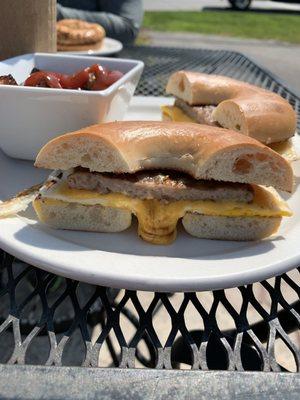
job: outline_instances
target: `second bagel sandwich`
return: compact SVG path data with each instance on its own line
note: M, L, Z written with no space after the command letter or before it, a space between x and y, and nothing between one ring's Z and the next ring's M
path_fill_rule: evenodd
M227 77L218 75L212 75L189 71L179 71L172 74L167 83L166 92L175 96L175 102L173 106L162 106L163 120L170 120L176 122L193 122L227 128L254 138L267 145L291 160L294 156L289 139L295 134L296 126L296 115L291 105L279 95L250 84Z

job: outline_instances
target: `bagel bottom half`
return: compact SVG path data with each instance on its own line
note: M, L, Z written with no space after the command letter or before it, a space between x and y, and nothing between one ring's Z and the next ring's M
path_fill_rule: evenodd
M71 203L63 201L37 198L33 203L34 208L41 222L57 229L79 230L110 233L123 231L130 227L132 219L132 215L130 211L111 207L106 207L99 205L83 205L79 203ZM187 213L182 219L182 223L186 231L191 235L200 238L207 239L248 241L257 240L267 237L276 232L280 225L281 217L231 217L202 215L194 213Z
M192 213L187 213L182 220L183 225L186 231L191 235L199 238L208 239L224 240L243 241L250 241L262 239L271 235L277 231L281 222L282 217L235 217L213 216L203 215Z
M106 207L99 205L85 205L78 203L74 203L62 201L37 198L37 199L33 201L33 206L41 222L57 229L78 230L96 232L112 233L116 232L120 232L127 229L131 225L132 215L130 211L110 207Z

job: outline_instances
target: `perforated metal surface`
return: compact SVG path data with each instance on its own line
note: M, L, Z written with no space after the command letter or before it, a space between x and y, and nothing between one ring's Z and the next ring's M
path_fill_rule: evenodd
M128 291L119 291L80 283L52 275L15 260L12 256L0 251L0 363L15 364L106 366L129 367L173 368L214 369L277 371L300 370L300 275L298 270L261 283L223 291L177 294L147 293ZM143 95L162 95L168 75L174 70L184 68L225 74L254 83L278 92L289 100L299 112L299 99L270 75L239 54L221 51L144 48L126 48L120 56L143 59L147 65L136 94Z
M2 253L1 273L2 283L0 294L2 320L0 327L0 361L6 363L52 365L113 366L134 368L142 365L153 368L181 368L183 363L194 369L213 369L278 371L288 369L299 370L300 358L299 335L290 336L288 332L299 331L300 317L300 274L284 275L275 279L235 289L205 293L166 294L156 293L146 295L142 292L124 291L117 293L105 288L88 285L55 276L15 261L12 257ZM281 342L278 348L278 338Z

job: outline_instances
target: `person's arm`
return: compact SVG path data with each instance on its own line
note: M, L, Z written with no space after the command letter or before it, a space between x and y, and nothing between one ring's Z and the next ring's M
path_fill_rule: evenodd
M96 22L103 26L108 37L114 38L124 43L128 43L133 42L137 35L141 25L143 16L143 9L142 0L99 0L99 9L106 11L86 11L62 6L58 3L57 8L57 18L58 20L66 18L84 20L90 22Z

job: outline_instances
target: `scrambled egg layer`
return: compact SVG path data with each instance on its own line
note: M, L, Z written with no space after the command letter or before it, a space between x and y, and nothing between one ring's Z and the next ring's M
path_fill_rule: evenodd
M290 210L286 204L275 191L257 186L253 186L254 192L254 200L250 203L244 203L233 201L221 201L217 202L209 200L185 200L175 201L167 203L154 199L144 200L130 197L120 193L101 194L97 192L77 189L70 189L65 181L61 181L42 193L42 200L50 205L59 204L60 201L71 203L79 203L83 205L99 205L118 208L128 210L137 217L139 225L138 231L140 236L145 240L152 243L161 244L168 244L175 240L176 236L176 226L179 219L189 212L207 215L235 217L241 216L250 217L254 216L269 217L274 217L291 216L292 214Z

